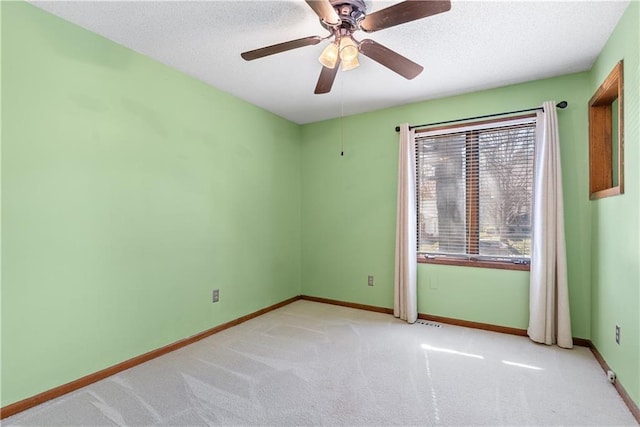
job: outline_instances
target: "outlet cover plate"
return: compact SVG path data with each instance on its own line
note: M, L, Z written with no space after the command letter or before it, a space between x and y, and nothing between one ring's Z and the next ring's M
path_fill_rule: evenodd
M212 302L215 303L219 301L219 289L214 289L212 293Z

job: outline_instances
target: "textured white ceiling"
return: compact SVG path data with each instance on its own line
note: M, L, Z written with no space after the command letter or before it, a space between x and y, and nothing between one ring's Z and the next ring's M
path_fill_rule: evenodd
M590 68L627 6L629 0L611 1L452 1L452 11L370 34L358 33L359 38L371 38L424 66L424 72L414 80L408 81L366 57L361 57L361 67L348 72L339 72L331 93L323 95L312 94L322 65L316 60L327 42L247 62L240 58L241 52L310 35L327 35L310 7L302 0L271 1L30 1L35 5L52 13L297 123L306 123L393 106L586 70ZM398 1L369 1L371 12L387 7Z

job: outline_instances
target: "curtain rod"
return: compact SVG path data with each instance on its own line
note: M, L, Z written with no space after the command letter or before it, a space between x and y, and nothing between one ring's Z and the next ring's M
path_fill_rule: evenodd
M499 116L504 115L519 113L534 111L539 110L543 110L543 107L535 107L537 108L532 108L520 110L498 113L460 119L431 123L427 124L415 125L410 125L409 127L410 131L412 129L431 126L465 121ZM556 107L562 109L566 108L568 105L568 101L562 101L558 103L557 102ZM400 127L398 125L395 129L397 133L400 131Z

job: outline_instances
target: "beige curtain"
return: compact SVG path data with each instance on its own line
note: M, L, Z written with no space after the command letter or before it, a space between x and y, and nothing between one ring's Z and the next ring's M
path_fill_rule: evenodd
M409 129L409 125L405 123L400 126L397 211L395 260L394 297L394 316L411 323L417 321L417 287L416 283L417 271L417 258L416 189L415 151L414 142L414 131Z
M569 348L573 347L570 319L565 244L562 179L556 106L554 101L548 101L543 104L543 111L538 111L537 118L534 176L532 227L532 250L530 274L530 315L528 335L534 341L550 345L557 343L560 347Z

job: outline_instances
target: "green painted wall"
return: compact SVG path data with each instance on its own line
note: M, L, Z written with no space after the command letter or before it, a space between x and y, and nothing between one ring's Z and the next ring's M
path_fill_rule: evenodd
M2 239L2 406L6 405L299 294L300 290L300 127L22 2L2 2ZM212 288L220 288L221 301L215 305L210 302Z
M398 135L393 128L400 123L427 123L537 106L546 100L567 100L570 108L559 111L561 150L565 191L567 246L573 334L578 337L590 338L590 270L586 267L592 258L589 250L590 220L588 194L587 102L589 98L589 77L587 72L388 109L344 118L345 157L340 156L341 119L305 125L302 131L302 249L302 293L310 295L387 307L393 307L393 288ZM528 321L528 272L497 270L420 264L418 268L418 312L526 329ZM367 274L376 275L376 286L367 287Z
M1 314L2 300L2 229L1 225L2 223L2 187L1 183L2 169L2 117L2 104L1 100L2 88L2 70L3 66L2 55L2 33L1 29L2 17L2 6L0 3L0 334L2 330L2 318ZM2 340L0 335L0 408L2 405L2 393L1 389L2 379Z
M612 369L617 373L618 380L640 407L640 172L640 2L632 1L611 37L591 70L590 93L594 93L619 60L624 59L624 170L625 194L591 202L592 216L591 238L592 310L591 328L592 332L591 339ZM615 324L621 326L621 345L615 343Z

